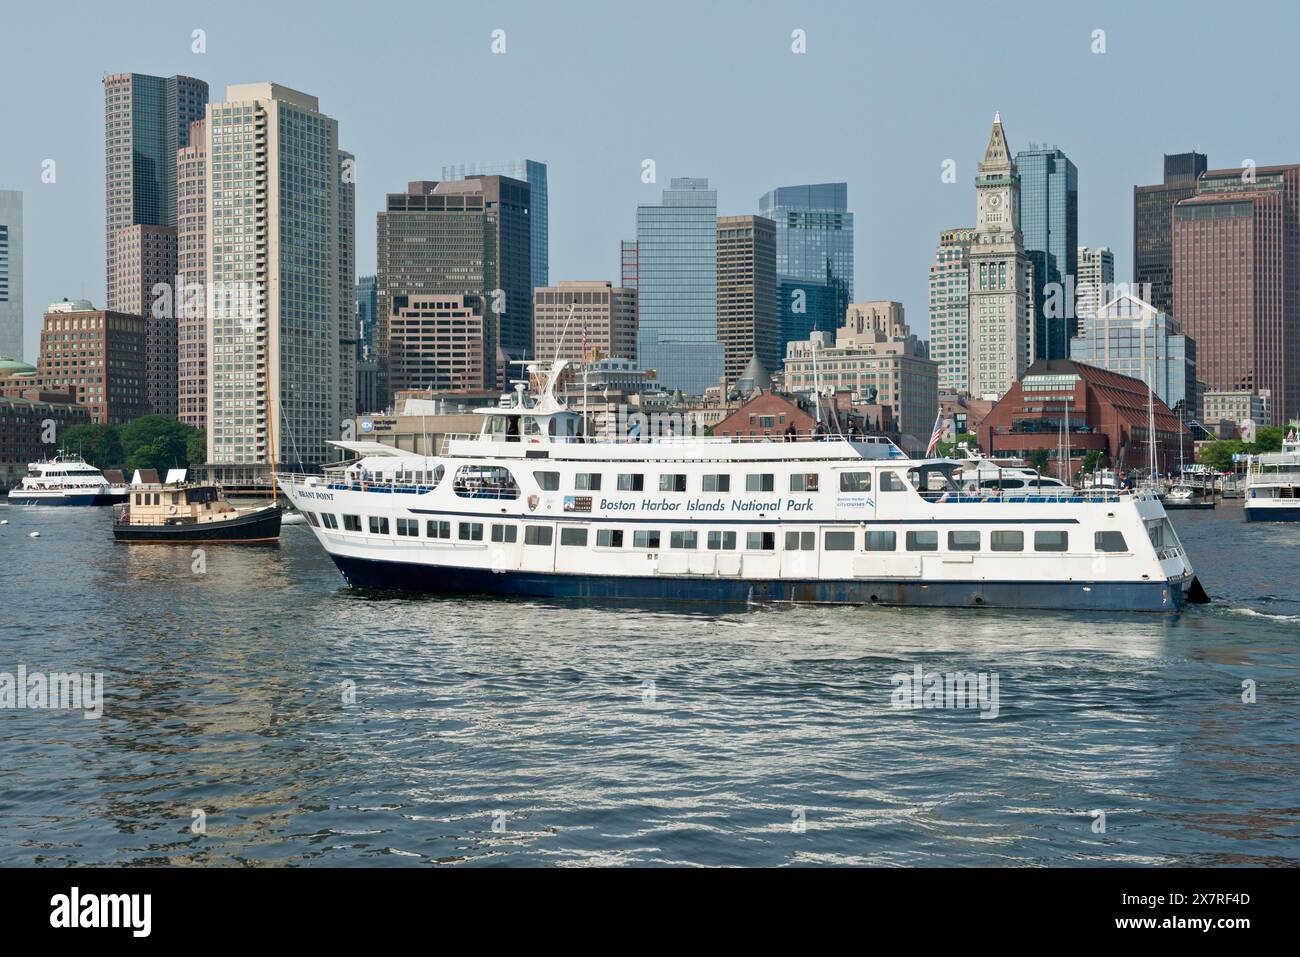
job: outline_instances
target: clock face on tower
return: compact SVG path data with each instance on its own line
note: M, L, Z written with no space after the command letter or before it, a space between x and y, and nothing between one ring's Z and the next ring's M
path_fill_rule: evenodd
M994 194L989 197L988 203L991 208L997 208L1001 203L1001 198L999 194Z

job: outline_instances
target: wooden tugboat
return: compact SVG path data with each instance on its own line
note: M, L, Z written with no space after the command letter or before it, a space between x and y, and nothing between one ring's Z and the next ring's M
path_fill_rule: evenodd
M173 470L162 483L154 470L141 470L133 479L126 505L115 512L114 537L122 542L175 543L266 543L279 541L282 510L277 503L251 508L237 508L223 498L220 487L211 483L186 483L184 470Z

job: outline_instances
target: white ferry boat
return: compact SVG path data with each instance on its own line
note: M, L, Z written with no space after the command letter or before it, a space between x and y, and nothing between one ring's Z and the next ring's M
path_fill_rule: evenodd
M1207 598L1160 503L1153 495L1110 490L1064 496L1028 488L967 492L953 474L963 463L944 459L910 460L884 438L744 442L705 437L593 438L580 435L581 417L556 399L553 384L565 362L556 362L536 398L521 385L497 407L484 409L480 433L446 437L439 456L418 456L376 443L338 442L361 458L336 477L280 476L283 489L353 587L614 601L682 600L686 601L1165 611Z
M8 492L7 499L11 505L76 506L107 505L125 501L128 490L119 472L115 474L116 482L110 482L98 468L86 462L78 455L61 452L51 460L29 463L28 472L19 485Z
M1251 458L1246 477L1243 510L1247 521L1300 521L1300 439L1292 433L1283 441L1281 453L1261 453Z

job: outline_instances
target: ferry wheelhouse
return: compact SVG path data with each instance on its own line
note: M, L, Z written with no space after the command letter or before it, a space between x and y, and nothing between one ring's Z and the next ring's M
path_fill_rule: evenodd
M1243 510L1247 521L1300 521L1300 439L1289 435L1283 443L1281 452L1259 454L1250 461L1246 478Z
M87 506L112 504L125 501L127 491L120 472L111 473L115 481L111 482L99 469L83 460L79 455L61 452L52 459L28 464L28 472L19 485L8 492L7 498L10 505L67 506Z
M1107 490L1061 495L1059 489L970 487L958 477L962 462L943 459L910 460L893 443L875 437L742 441L709 437L599 438L581 435L581 417L555 398L552 385L565 363L559 360L536 398L520 387L499 406L485 409L479 434L447 436L438 456L418 456L375 443L338 442L361 458L334 476L280 476L281 486L352 587L620 601L680 601L1170 611L1189 601L1206 600L1178 537L1154 495Z

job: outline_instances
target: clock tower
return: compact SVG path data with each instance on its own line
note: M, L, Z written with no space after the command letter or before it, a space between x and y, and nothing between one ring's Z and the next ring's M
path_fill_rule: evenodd
M969 378L971 394L976 397L1001 397L1023 374L1033 358L1034 319L1031 264L1023 249L1019 227L1019 181L999 114L995 115L983 161L979 165L976 181L977 225L969 256L968 326L969 330Z

